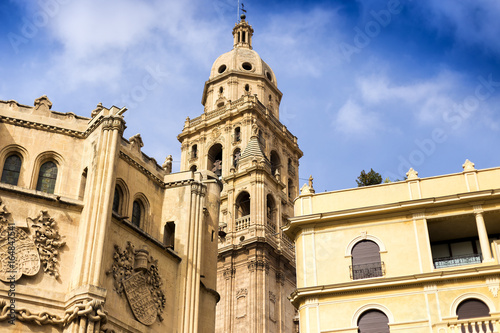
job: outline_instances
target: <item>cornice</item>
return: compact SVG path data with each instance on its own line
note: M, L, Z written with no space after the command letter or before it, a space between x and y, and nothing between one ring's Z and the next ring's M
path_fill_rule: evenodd
M125 122L122 116L100 116L96 119L92 119L88 128L84 131L80 131L76 130L53 125L45 124L37 122L16 118L0 115L0 122L10 124L17 126L51 132L69 136L74 137L81 139L85 139L100 125L106 120L111 121L111 124L109 125L110 129L118 129L122 134L125 127Z
M273 133L275 134L289 146L293 152L298 154L300 159L303 155L303 153L298 146L297 139L278 119L274 117L272 113L260 102L256 96L250 96L244 96L221 107L212 111L204 113L200 116L189 120L189 126L184 128L182 132L177 137L181 143L184 139L184 138L198 132L204 128L211 127L225 119L234 116L247 112L253 112L267 122L272 129Z
M15 118L0 115L0 122L22 127L29 128L51 132L74 137L80 138L82 139L86 137L85 132L69 129L53 125L49 125L31 121Z
M500 189L489 189L470 193L461 193L449 196L435 197L403 201L387 204L340 210L338 211L324 212L298 216L290 218L290 222L284 230L290 233L298 232L297 228L302 228L309 224L333 222L333 221L347 218L360 217L371 215L393 214L406 211L410 213L416 210L421 210L425 209L426 211L430 208L436 208L453 204L461 204L470 207L470 213L473 214L473 206L468 203L475 202L479 199L483 200L487 197L496 197L500 196ZM295 199L298 200L302 197L300 196Z
M411 275L386 278L364 279L335 284L325 285L320 285L312 287L298 288L291 294L290 298L293 304L297 307L305 298L338 295L345 295L378 291L385 291L393 289L411 288L431 284L443 284L451 281L481 279L493 275L500 276L500 266L499 264L484 266L478 266L471 268L458 269L449 271L440 271Z

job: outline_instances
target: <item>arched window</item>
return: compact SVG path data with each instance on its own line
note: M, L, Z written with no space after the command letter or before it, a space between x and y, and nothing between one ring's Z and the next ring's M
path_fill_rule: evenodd
M237 218L243 217L249 215L250 215L250 196L248 192L243 192L238 195L238 196L236 200L237 216Z
M270 155L271 171L272 175L275 175L277 170L279 170L279 168L281 165L280 157L279 156L277 152L273 150Z
M132 220L132 224L138 227L142 226L141 225L142 218L144 213L143 205L142 204L139 200L135 200L133 203Z
M222 164L223 154L222 145L220 144L215 144L209 149L208 154L207 169L213 172L219 177L222 175Z
M197 144L196 146L196 144L192 146L191 149L191 158L193 159L197 158L198 154Z
M295 195L294 197L294 190L293 181L290 179L288 179L288 197L290 200L294 199Z
M241 156L241 150L238 148L234 150L233 157L233 166L236 168L237 165Z
M2 173L1 182L12 185L17 185L18 183L21 167L22 161L20 157L16 154L12 154L6 158L4 164Z
M121 189L120 190L119 186L115 186L114 196L113 201L112 211L117 214L121 213L120 212L120 208L123 197Z
M486 304L480 300L475 298L471 298L463 301L458 305L457 310L457 315L459 320L465 319L482 317L486 317L490 316L490 310Z
M88 169L86 166L83 171L81 176L79 192L79 199L82 200L83 200L85 192L86 185L87 179Z
M241 139L241 131L240 127L236 127L234 130L234 142L239 142Z
M263 133L259 128L258 133L258 140L261 146L265 149L266 145L266 144Z
M378 310L368 310L361 315L358 320L358 333L390 333L388 322L389 322L387 316L382 312Z
M270 229L276 229L276 218L277 214L276 210L276 205L274 200L271 194L268 194L266 198L266 206L267 224Z
M197 170L197 166L196 165L192 165L190 169L192 172L196 172Z
M37 183L36 190L48 193L54 193L55 185L58 171L57 166L53 161L49 161L42 164L39 170L38 179Z
M374 242L369 240L363 240L355 244L351 251L352 258L351 275L353 280L360 279L369 278L383 276L382 264L380 256L380 249L378 245Z

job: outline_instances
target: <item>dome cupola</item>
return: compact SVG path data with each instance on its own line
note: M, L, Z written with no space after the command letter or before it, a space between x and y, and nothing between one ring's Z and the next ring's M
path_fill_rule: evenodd
M215 61L212 66L209 79L205 84L202 100L206 112L219 108L229 101L234 101L240 98L244 95L256 95L261 103L273 109L276 117L278 117L278 108L282 95L277 86L277 81L273 71L267 63L263 61L257 52L252 49L252 40L254 31L252 27L245 19L245 15L241 15L241 20L236 23L232 31L233 39L233 49L230 51L219 56Z

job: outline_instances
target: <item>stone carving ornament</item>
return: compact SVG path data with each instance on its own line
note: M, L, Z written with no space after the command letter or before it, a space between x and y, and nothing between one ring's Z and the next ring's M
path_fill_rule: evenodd
M4 282L11 282L19 280L23 275L32 276L36 275L43 264L44 271L58 279L59 275L58 269L59 255L59 249L65 245L60 236L54 219L50 217L47 211L43 211L34 219L28 218L27 220L32 222L31 229L19 227L14 222L11 215L7 210L0 199L0 280ZM30 238L30 231L32 231L32 235Z
M61 237L57 229L56 223L54 219L50 217L47 211L42 211L35 219L27 218L32 221L31 227L34 232L34 243L35 243L39 253L41 262L44 268L44 271L57 278L59 277L58 264L59 249L65 245L65 242L61 240Z
M104 300L91 299L80 302L74 305L65 311L64 315L62 316L45 311L37 312L32 312L28 309L23 307L16 307L14 311L16 317L15 320L25 322L32 322L41 325L62 325L64 328L74 321L79 321L81 330L85 326L90 326L95 328L86 330L86 332L94 333L115 332L102 327L107 321L107 313L104 309ZM0 322L11 320L12 310L10 306L11 302L7 299L0 298ZM87 325L82 325L81 318L86 318L87 320ZM88 325L89 322L94 324L92 325Z
M130 307L136 319L144 325L151 325L155 322L157 317L161 321L163 320L162 316L166 301L165 295L161 289L162 283L158 270L158 260L154 260L147 250L143 249L135 250L134 245L127 241L127 247L123 250L116 244L113 256L114 261L110 270L106 272L107 275L112 274L114 281L114 289L120 297L124 292Z

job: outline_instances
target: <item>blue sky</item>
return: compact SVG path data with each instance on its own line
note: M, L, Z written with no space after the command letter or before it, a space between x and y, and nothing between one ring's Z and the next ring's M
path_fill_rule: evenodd
M284 94L280 109L281 120L297 138L304 155L300 162L301 185L312 173L316 191L335 190L357 186L355 180L361 170L371 168L392 180L401 179L411 166L423 177L460 172L465 159L470 159L479 169L500 166L500 38L500 2L492 0L472 0L452 1L410 0L329 1L246 1L247 19L255 31L253 41L254 48L276 73L279 88ZM169 153L174 156L174 170L179 169L180 145L175 136L181 132L186 116L195 117L202 113L201 96L213 62L218 56L232 49L231 31L237 19L237 2L225 0L206 1L74 0L0 1L0 99L17 101L28 105L45 93L53 103L53 110L88 116L100 101L106 106L128 106L126 138L140 132L145 144L143 151L161 163Z

